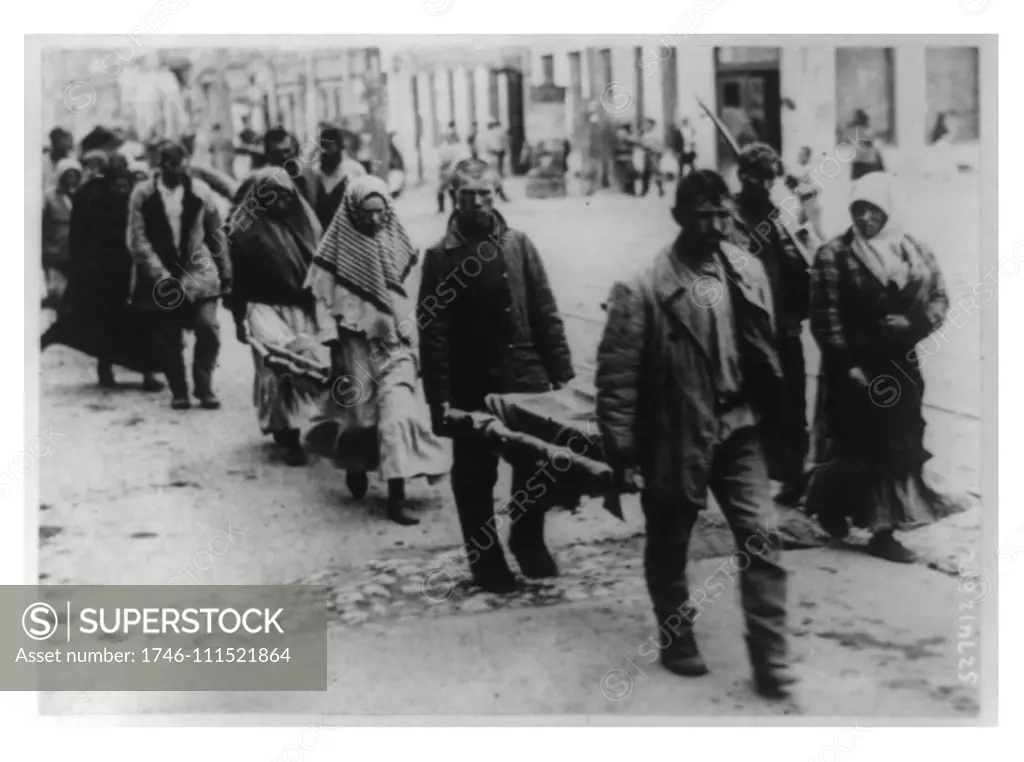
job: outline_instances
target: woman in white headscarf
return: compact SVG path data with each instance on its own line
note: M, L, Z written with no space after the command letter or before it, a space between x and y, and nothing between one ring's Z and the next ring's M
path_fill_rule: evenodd
M417 356L412 344L415 313L400 314L398 300L407 297L402 284L416 260L416 252L394 211L387 184L376 176L352 177L341 204L319 246L306 282L321 308L331 316L320 320L321 327L329 326L322 340L332 348L332 389L319 423L306 439L309 449L333 457L337 465L347 471L347 484L355 497L363 497L368 487L366 472L377 469L388 484L388 518L404 526L420 523L403 511L405 480L420 477L437 480L450 470L450 454L444 442L433 434L419 390Z
M915 346L940 326L948 311L948 299L937 260L925 243L905 233L900 223L891 176L877 171L863 176L854 185L850 208L853 224L848 230L819 249L812 272L811 330L822 351L814 432L814 459L805 507L835 537L845 537L851 522L874 533L867 548L872 554L894 562L912 562L914 556L892 534L948 514L953 506L924 483L923 466L931 456L923 444L925 424L922 413L924 383Z

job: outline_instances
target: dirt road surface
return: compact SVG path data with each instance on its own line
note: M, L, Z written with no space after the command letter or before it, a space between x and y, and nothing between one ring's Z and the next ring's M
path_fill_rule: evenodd
M154 712L630 714L668 716L807 714L811 715L971 717L978 710L977 694L958 677L956 651L957 559L979 541L980 309L995 309L994 301L967 314L929 349L926 363L928 440L936 483L972 502L970 511L906 537L923 558L919 566L897 567L864 556L856 536L846 548L822 548L811 524L787 513L794 649L806 678L800 701L781 705L763 703L750 690L737 594L732 584L697 623L698 638L713 672L699 681L683 681L634 656L653 629L642 577L642 521L637 503L626 500L626 522L618 522L596 504L549 518L549 536L566 574L555 585L539 586L511 599L475 594L462 586L436 606L413 589L427 571L460 559L458 526L448 484L411 483L408 492L421 526L401 528L384 520L382 484L375 479L365 500L350 499L341 473L325 462L289 469L255 424L250 350L236 342L229 314L221 311L222 351L215 386L225 405L220 411L172 412L168 393L146 394L135 375L119 371L124 390L100 390L92 361L63 348L49 349L41 362L41 424L62 434L55 452L40 461L40 579L47 584L279 584L301 581L327 582L343 601L332 610L327 694L53 694L43 699L47 711L76 714ZM615 278L628 272L674 238L670 197L628 198L604 192L588 199L527 200L521 183L511 182L512 202L501 208L511 224L527 231L542 253L565 320L582 385L588 383L603 322L601 307ZM931 242L941 260L954 304L983 278L978 254L978 180L966 175L952 182L911 184L907 228ZM439 239L444 225L428 188L399 199L398 212L421 249ZM712 507L695 537L697 566L717 567L733 551L721 515ZM842 229L847 183L837 179L824 193L830 234ZM810 402L818 358L808 335Z

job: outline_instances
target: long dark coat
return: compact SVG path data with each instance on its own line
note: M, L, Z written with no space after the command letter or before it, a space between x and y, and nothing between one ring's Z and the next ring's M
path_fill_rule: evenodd
M547 392L553 383L565 384L575 376L562 322L540 255L525 233L508 227L501 218L493 239L475 243L462 236L453 222L444 238L425 252L418 304L417 321L420 327L420 353L425 395L435 414L435 430L439 430L435 409L443 402L464 410L484 410L484 399L489 393ZM501 297L504 306L487 303L493 292L479 287L484 280L471 277L477 266L493 268L507 287ZM480 319L483 315L502 315L496 321Z

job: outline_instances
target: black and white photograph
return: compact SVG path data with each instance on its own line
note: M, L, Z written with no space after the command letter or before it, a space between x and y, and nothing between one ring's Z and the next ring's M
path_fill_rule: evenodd
M265 690L55 687L38 695L41 715L82 720L130 716L134 724L227 715L304 717L306 726L415 724L824 725L844 727L834 746L848 756L879 726L995 725L998 713L997 582L1024 549L1020 517L996 523L996 313L1004 288L1024 263L1024 245L995 239L997 72L996 34L733 34L711 23L723 0L666 11L665 28L631 34L395 34L293 35L250 35L168 33L173 16L200 12L195 2L160 3L126 35L26 35L25 347L28 438L6 474L25 486L34 568L23 585L172 587L307 586L326 615L326 672L319 690L278 689L269 670ZM456 0L422 2L423 23L457 12Z

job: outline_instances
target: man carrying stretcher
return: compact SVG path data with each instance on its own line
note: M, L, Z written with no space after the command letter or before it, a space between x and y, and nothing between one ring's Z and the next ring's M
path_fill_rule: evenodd
M510 592L518 586L498 540L492 492L497 479L498 453L477 439L456 436L447 420L448 410L484 411L487 394L542 393L563 386L575 377L564 329L540 256L526 234L512 228L494 208L497 178L485 162L471 158L459 163L452 174L457 206L443 238L425 253L416 319L421 331L420 349L423 383L436 434L455 438L451 481L471 573L477 585L491 592ZM531 466L513 464L510 548L524 575L533 579L557 576L557 565L544 544L544 510L542 484L532 478Z

